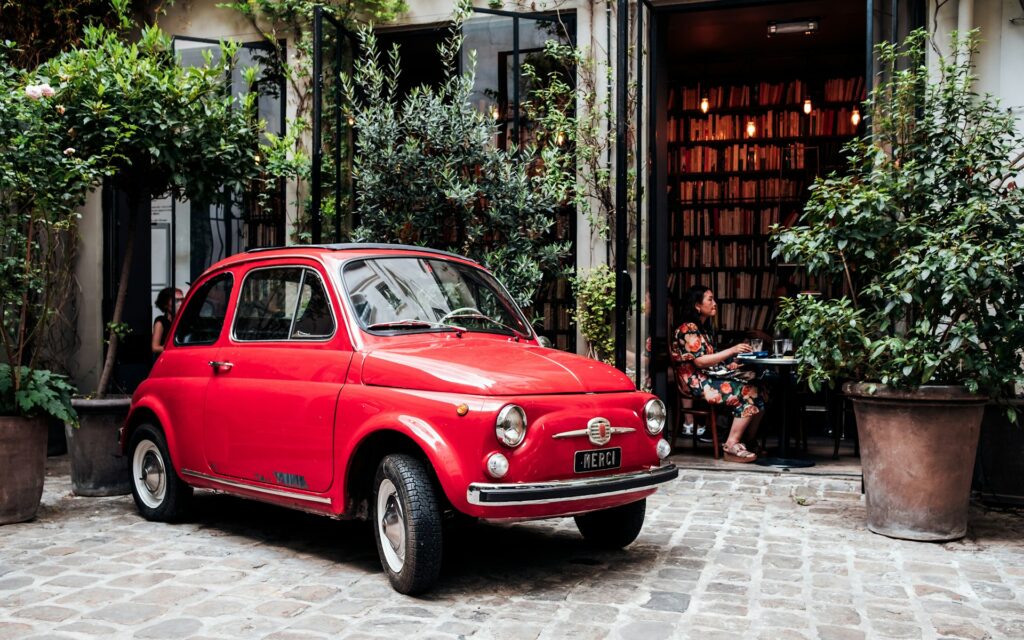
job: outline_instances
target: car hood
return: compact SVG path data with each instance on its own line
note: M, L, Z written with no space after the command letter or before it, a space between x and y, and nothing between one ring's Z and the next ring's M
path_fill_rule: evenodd
M435 343L424 345L379 348L367 353L362 370L363 383L370 385L419 390L490 395L528 395L630 391L636 389L629 378L616 369L600 362L565 352L521 343L468 339L460 342L448 341L442 347Z

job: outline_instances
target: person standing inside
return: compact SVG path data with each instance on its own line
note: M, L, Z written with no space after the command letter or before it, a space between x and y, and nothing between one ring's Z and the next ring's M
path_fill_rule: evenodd
M165 343L171 327L172 321L180 305L184 299L184 293L179 289L168 287L161 290L158 294L154 305L162 312L154 321L152 332L151 350L156 357L163 352Z
M750 344L742 343L717 352L710 336L709 326L711 319L717 315L717 304L710 288L697 285L688 291L682 304L681 315L682 323L675 332L674 341L678 360L675 372L690 388L694 396L702 398L710 404L721 404L731 409L733 416L732 425L723 449L726 460L743 463L755 462L757 456L744 445L743 440L753 441L766 406L766 395L760 384L740 370L734 356L752 351Z

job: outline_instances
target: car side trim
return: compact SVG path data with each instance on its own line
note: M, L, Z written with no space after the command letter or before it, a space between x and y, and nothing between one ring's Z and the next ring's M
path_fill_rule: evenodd
M634 492L655 486L672 480L678 477L679 470L673 463L639 472L575 480L566 480L541 483L503 484L493 483L471 483L467 490L467 499L470 504L481 506L504 506L542 504L565 501L587 499Z
M331 504L331 499L318 496L314 496L277 489L272 489L224 479L185 469L180 473L185 476L189 476L235 488L256 492L264 494L324 504Z

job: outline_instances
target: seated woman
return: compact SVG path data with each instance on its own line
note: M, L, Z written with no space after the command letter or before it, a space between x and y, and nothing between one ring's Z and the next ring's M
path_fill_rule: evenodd
M753 351L745 342L717 352L708 331L710 319L717 315L717 305L712 290L703 286L694 286L687 293L682 305L681 314L682 323L676 331L673 339L676 364L675 374L688 385L694 396L702 398L710 404L723 404L731 409L734 417L728 437L723 446L726 461L748 463L756 460L756 455L747 449L742 440L752 441L755 436L766 405L766 393L758 383L739 369L740 364L734 361L736 355Z

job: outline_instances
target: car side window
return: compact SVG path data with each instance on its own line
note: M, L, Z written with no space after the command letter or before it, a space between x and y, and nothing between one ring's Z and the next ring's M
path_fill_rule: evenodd
M323 284L318 274L309 268L304 272L295 319L290 338L298 340L307 339L323 339L334 335L335 323L329 299Z
M234 319L233 336L237 341L272 341L324 339L333 335L335 324L328 297L319 276L312 270L300 267L275 267L255 270L249 273L243 282Z
M203 284L190 299L188 304L181 312L182 316L174 335L174 344L180 346L210 345L215 343L219 337L227 314L227 310L233 284L233 276L229 272L212 278Z

